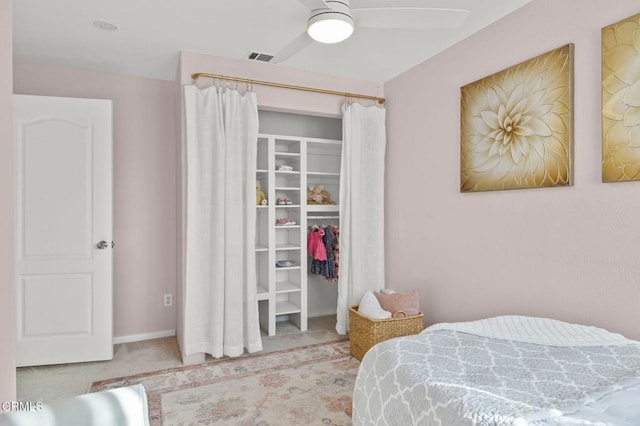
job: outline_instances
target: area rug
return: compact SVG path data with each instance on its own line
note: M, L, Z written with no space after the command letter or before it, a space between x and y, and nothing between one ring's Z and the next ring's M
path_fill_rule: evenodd
M359 361L350 356L348 339L275 352L214 361L206 363L96 382L91 385L92 392L141 383L145 387L148 399L150 419L153 426L168 425L184 426L189 425L351 425L352 394Z

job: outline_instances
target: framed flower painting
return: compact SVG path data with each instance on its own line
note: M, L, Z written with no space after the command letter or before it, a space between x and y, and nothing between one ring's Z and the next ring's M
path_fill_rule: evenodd
M467 85L461 88L461 155L460 192L468 192L572 185L573 175L573 44L568 44Z
M602 148L602 182L631 181L640 180L640 13L602 29L602 129L603 133Z

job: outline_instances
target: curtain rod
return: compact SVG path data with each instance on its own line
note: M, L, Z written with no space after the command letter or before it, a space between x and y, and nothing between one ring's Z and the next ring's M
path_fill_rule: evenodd
M191 78L195 81L201 77L233 81L250 84L281 88L318 93L334 95L360 99L373 100L383 104L386 102L385 98L337 91L300 86L264 81L241 78L215 74L203 73L194 73Z

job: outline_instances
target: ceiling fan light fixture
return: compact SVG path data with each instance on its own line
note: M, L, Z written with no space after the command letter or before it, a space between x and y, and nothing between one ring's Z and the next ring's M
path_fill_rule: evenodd
M322 43L338 43L350 37L354 30L354 21L351 14L350 5L348 0L326 0L324 1L328 8L313 10L307 22L307 32L310 37L315 40Z
M319 42L328 44L341 42L350 37L354 29L353 20L348 17L338 13L327 13L327 14L316 16L309 19L307 31L310 37ZM337 15L330 17L325 15Z

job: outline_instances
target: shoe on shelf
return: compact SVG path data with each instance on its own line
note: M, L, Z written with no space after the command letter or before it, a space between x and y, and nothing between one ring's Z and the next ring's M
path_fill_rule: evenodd
M276 200L276 204L279 205L292 205L292 201L289 199L285 197L283 198L279 198Z
M280 218L276 220L276 225L279 226L288 226L295 225L296 223L296 222L288 218Z
M280 260L276 262L276 267L282 268L285 267L291 267L296 266L296 264L295 260Z

